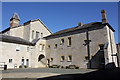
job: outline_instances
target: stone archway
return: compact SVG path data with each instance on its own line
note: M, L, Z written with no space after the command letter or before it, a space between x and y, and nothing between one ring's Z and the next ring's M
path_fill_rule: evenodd
M38 61L38 62L42 60L42 59L46 57L42 54L40 56L39 54Z

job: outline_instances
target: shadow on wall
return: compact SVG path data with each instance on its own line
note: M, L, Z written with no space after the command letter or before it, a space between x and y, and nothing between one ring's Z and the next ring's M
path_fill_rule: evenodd
M91 60L88 62L87 66L89 69L91 64L91 68L94 69L104 69L105 68L105 64L104 51L102 50L98 50L98 52L93 56L91 56Z
M114 62L108 63L106 66L105 63L104 48L104 45L101 46L99 45L100 48L97 53L93 56L91 56L91 58L88 63L87 66L88 68L95 69L109 69L116 68L115 63Z

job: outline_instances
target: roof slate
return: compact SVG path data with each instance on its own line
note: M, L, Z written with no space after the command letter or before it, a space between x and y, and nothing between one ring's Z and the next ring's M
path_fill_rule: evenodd
M29 45L33 46L35 44L28 41L18 37L16 37L5 35L0 35L0 41L4 42L13 43L25 45Z
M104 24L101 23L103 22L92 22L94 23L83 24L82 26L78 26L71 28L65 29L54 33L46 37L43 38L45 38L53 36L62 34L74 31L79 30L86 29L87 28L96 27L104 25L108 25L108 26L111 30L115 31L108 23Z

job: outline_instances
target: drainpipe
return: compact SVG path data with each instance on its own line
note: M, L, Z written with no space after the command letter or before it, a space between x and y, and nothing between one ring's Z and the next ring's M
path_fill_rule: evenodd
M87 46L87 50L89 63L89 68L91 68L91 61L90 58L91 60L90 55L90 45L89 45L91 40L89 40L89 31L88 33L89 29L87 29L86 34L87 41L86 42Z
M117 44L117 59L118 67L120 67L119 60L119 53L120 55L119 48L119 44Z

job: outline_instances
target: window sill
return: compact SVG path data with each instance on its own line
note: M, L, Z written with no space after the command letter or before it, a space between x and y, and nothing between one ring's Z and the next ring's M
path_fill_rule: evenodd
M73 62L71 61L66 61L69 62Z
M69 47L71 47L71 45L66 46Z
M40 52L44 52L44 50L42 51L38 51Z
M63 62L65 61L61 61L59 62Z

